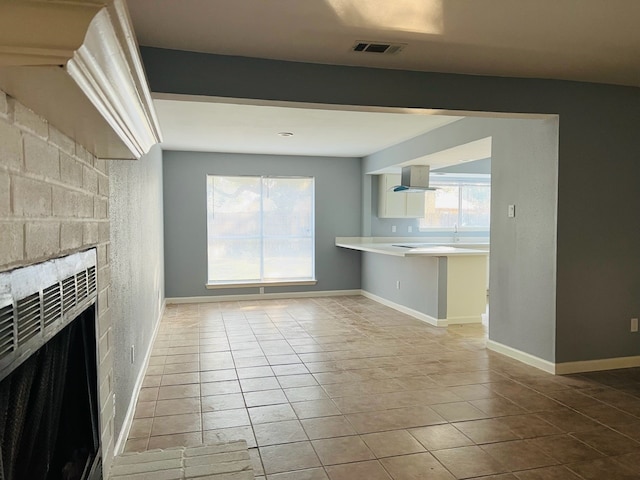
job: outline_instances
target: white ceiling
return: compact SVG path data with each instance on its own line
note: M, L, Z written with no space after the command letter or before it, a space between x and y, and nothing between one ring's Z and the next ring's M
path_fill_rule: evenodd
M640 86L640 0L244 0L127 0L140 45L213 53L308 62L425 71L574 80ZM166 149L333 156L363 156L430 130L461 117L448 111L450 117L425 112L421 115L404 115L400 113L360 112L216 103L210 99L170 100L164 98L155 100ZM395 56L352 52L351 48L356 41L376 41L405 44ZM292 131L293 137L277 137L279 131ZM474 154L465 150L465 156L483 158L480 150Z
M414 115L396 112L345 110L320 108L316 106L272 106L213 102L202 99L177 100L164 97L154 101L164 139L162 145L164 149L266 154L303 155L341 157L362 157L455 121L463 117L438 114L434 111L414 110ZM280 131L294 134L286 137L279 136Z
M491 157L492 137L482 139L458 145L454 147L419 157L388 167L376 171L366 172L371 174L394 173L399 173L404 166L417 165L429 165L433 170L454 165L473 161L486 159Z

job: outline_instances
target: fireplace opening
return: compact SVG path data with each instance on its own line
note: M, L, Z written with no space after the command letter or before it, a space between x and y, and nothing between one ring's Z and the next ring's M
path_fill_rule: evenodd
M97 410L97 402L96 367L94 307L92 306L67 328L71 328L71 336L65 392L63 396L56 449L47 480L82 480L90 478L89 474L99 456L99 432Z
M99 415L96 320L97 281L96 270L96 253L94 249L7 272L0 272L0 480L98 480L102 478Z
M93 304L33 354L0 383L0 437L1 441L3 480L84 480L101 478L97 405L95 328L95 308Z

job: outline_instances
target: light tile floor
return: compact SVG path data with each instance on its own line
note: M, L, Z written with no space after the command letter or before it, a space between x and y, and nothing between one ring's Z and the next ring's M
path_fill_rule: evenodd
M485 349L486 333L481 325L435 328L363 297L331 297L327 298L195 304L168 306L155 343L126 448L132 451L241 439L248 441L257 478L272 480L394 480L476 478L507 480L640 479L640 368L569 376L552 376Z

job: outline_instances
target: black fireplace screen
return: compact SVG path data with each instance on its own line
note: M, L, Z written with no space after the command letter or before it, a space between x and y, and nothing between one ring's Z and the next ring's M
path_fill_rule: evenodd
M99 456L99 432L97 420L95 337L95 315L93 305L50 340L0 383L0 480L85 480L96 468L96 463Z

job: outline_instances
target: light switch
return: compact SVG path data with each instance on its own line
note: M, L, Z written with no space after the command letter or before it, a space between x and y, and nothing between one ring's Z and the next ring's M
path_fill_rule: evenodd
M515 216L515 205L508 205L508 218L514 218Z

